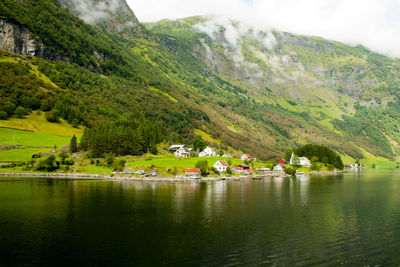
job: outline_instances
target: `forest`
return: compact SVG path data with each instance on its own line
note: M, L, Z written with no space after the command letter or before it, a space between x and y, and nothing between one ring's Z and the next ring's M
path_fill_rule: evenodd
M308 144L297 148L286 153L286 160L288 161L292 152L297 156L302 157L306 157L311 160L312 163L317 162L322 163L326 165L332 165L339 170L343 170L344 165L340 156L331 149L327 147L319 145L312 144Z

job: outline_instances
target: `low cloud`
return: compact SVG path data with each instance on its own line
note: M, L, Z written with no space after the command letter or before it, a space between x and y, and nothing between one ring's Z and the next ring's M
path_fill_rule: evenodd
M172 19L198 15L213 15L227 17L244 22L257 28L263 30L275 29L279 31L285 31L297 34L313 35L353 45L363 45L375 51L396 57L400 57L400 0L394 0L273 0L177 0L127 0L141 22L155 21L167 18ZM264 45L269 46L268 42Z
M79 17L89 24L93 24L97 22L108 18L109 14L114 12L120 7L123 2L120 0L102 0L98 1L94 0L59 0L63 5L67 6L73 10Z

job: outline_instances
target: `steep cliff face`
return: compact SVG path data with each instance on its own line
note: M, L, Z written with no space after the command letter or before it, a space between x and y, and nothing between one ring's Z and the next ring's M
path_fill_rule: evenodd
M37 56L42 56L44 51L44 47L42 42L40 40L36 40L29 32L27 28L21 25L17 24L5 19L0 19L0 49L15 53L26 55Z
M30 32L27 27L6 19L0 19L0 49L10 52L19 54L39 57L51 60L59 60L70 61L64 56L60 55L60 54L45 47L45 46L41 40L34 37Z
M60 3L74 14L82 19L89 24L98 26L110 32L122 34L126 39L129 35L144 36L144 29L140 24L134 13L127 4L125 0L60 0Z

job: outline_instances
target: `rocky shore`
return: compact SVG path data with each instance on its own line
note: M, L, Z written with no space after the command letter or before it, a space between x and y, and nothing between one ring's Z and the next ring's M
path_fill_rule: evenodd
M104 180L117 181L160 182L189 182L187 181L196 182L211 182L227 180L228 181L236 181L248 179L259 180L263 178L267 178L271 177L276 178L287 178L291 177L290 175L273 173L275 174L252 175L228 177L224 176L217 176L201 178L196 178L179 176L175 177L166 177L162 176L156 177L141 177L129 175L110 175L96 174L74 173L0 173L0 176L13 177L27 177L52 178L81 179L89 179ZM306 173L300 175L334 175L341 174L344 172L321 172L317 173Z
M249 175L243 176L235 176L231 177L221 176L217 176L201 178L184 177L180 176L174 177L166 177L162 176L156 177L142 177L127 175L109 175L95 174L73 173L0 173L0 176L15 177L36 177L47 178L45 177L54 178L83 179L113 180L139 181L162 182L182 182L189 181L204 182L208 182L228 180L235 181L233 180L256 179L261 179L267 177L279 177L286 178L291 176L284 174Z

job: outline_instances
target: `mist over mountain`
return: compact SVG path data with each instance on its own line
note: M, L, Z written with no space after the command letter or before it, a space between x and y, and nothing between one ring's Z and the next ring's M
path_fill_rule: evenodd
M398 15L400 10L400 3L396 0L371 0L367 2L360 0L343 1L337 0L254 0L250 1L242 0L205 0L201 1L191 0L167 0L163 1L153 0L128 0L128 4L134 9L137 16L143 22L152 22L164 19L178 19L197 15L205 16L210 15L224 16L242 23L246 23L260 30L274 29L278 31L288 32L299 35L319 36L326 39L338 41L352 46L363 45L376 52L398 58L400 57L400 52L398 48L400 44L400 20Z
M93 25L99 25L111 32L119 33L134 32L138 34L142 31L141 27L135 15L127 4L125 0L60 0L61 4L87 23Z
M354 47L316 37L302 36L258 27L223 17L193 17L176 20L167 20L141 25L124 0L94 1L56 0L20 1L5 0L0 5L0 15L3 22L0 34L2 51L2 69L16 69L19 61L29 69L36 68L40 75L27 78L21 74L17 95L11 92L1 94L2 101L21 101L23 95L50 102L49 108L71 122L75 120L89 128L108 122L132 118L139 118L155 122L165 131L164 142L192 144L196 135L201 135L211 145L232 152L249 152L262 159L275 159L283 156L286 150L307 143L327 145L349 159L367 158L373 160L384 158L395 160L399 153L400 109L399 101L400 75L399 61L373 52L361 46ZM38 87L29 86L34 82L42 85ZM36 56L32 58L8 53ZM41 79L51 80L51 86ZM30 47L33 49L16 49L20 47Z

